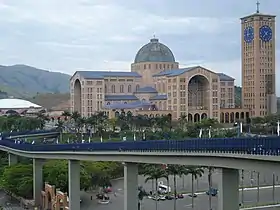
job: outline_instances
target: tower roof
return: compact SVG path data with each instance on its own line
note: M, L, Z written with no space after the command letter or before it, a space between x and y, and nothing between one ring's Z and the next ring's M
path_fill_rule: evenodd
M165 45L159 42L159 39L155 38L151 38L149 43L145 45L140 49L136 55L134 62L134 63L147 62L175 62L175 58L171 50Z
M250 15L248 15L244 17L241 18L241 20L248 19L246 18L257 16L263 16L273 18L277 17L274 15L264 14L260 13L260 3L258 0L256 3L256 12Z

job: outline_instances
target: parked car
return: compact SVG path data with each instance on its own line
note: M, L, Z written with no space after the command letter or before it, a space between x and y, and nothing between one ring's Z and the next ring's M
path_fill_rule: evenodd
M190 194L187 196L192 197L196 198L197 196L197 194L193 193L195 194Z
M156 196L155 195L153 196L152 197L153 200L162 201L166 200L166 197L163 195L158 195L156 199Z
M212 188L206 192L207 195L216 196L218 194L218 190L216 188Z
M174 196L168 195L167 195L164 197L168 200L173 200L174 198Z
M166 196L162 195L159 195L159 199L162 201L166 200Z
M177 197L179 199L183 199L184 197L184 195L182 194L177 194L176 198ZM197 196L196 193L195 195Z

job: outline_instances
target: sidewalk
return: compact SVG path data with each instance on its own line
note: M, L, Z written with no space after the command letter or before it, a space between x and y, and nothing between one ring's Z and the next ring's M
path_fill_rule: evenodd
M245 190L243 191L251 191L259 189L256 187L248 187L243 189ZM262 186L264 187L259 187L260 190L271 189L274 187L272 186ZM202 195L206 193L206 191L201 191L199 192L195 192L195 194L200 195ZM192 192L184 192L183 195L187 195L191 193ZM275 188L280 188L280 185L275 185ZM240 189L239 187L239 191L242 191L241 187Z

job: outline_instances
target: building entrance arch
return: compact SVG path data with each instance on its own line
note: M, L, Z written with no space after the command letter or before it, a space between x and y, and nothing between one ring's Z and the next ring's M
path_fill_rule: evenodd
M81 111L82 107L82 99L81 101L82 96L81 83L79 79L76 79L74 83L74 111L79 112L77 113L81 113L82 109Z
M203 75L199 74L193 76L189 79L188 86L188 108L189 112L191 112L196 113L194 112L205 113L207 117L208 116L211 103L210 92L210 83L207 77ZM194 120L199 120L200 122L200 113L198 118L194 116ZM202 116L205 117L205 115Z

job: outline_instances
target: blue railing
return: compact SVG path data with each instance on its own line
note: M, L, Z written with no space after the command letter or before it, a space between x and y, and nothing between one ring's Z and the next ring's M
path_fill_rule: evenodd
M39 134L43 135L45 134L47 135L49 133L60 132L56 130L58 129L52 129L50 130L36 130L28 131L12 132L6 132L1 134L2 139L3 138L13 136L18 136L27 135L25 136L31 135L35 135Z
M124 142L115 142L93 143L58 144L39 144L35 145L24 143L19 144L12 141L4 140L6 139L0 141L0 145L15 149L27 151L55 152L56 151L107 151L137 151L150 152L154 151L171 152L179 151L190 152L209 152L240 153L264 155L280 155L280 137L263 137L261 138L227 138L199 139L177 140L154 140L146 141Z

